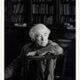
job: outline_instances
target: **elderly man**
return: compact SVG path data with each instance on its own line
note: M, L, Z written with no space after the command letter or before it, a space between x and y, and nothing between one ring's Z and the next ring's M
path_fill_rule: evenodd
M53 56L58 55L63 53L63 49L56 43L48 39L49 38L49 34L51 33L50 29L49 29L43 24L37 24L31 28L29 32L29 35L32 41L31 43L27 44L22 48L21 53L18 57L14 60L13 61L7 68L5 74L6 72L5 77L7 79L13 77L20 80L54 80L54 71L56 64L56 58L50 57ZM35 59L38 58L40 59Z

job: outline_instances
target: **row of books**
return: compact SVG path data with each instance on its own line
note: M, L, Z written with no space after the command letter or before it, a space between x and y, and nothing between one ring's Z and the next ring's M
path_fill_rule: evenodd
M74 2L76 0L60 0L63 2Z
M18 2L23 2L25 0L10 0L15 3Z
M71 23L75 23L75 18L70 17L66 16L68 17L62 16L61 19L61 23L66 23L64 22Z
M16 14L19 13L23 13L24 9L24 5L23 5L20 3L16 4L14 4L12 9L12 13Z
M54 6L53 5L45 4L33 4L32 7L33 8L32 11L33 14L54 14Z
M54 0L33 0L33 2L52 2Z
M52 19L56 19L52 17L54 16L33 16L33 21L34 25L36 23L42 23L49 24L53 24L53 22L54 20Z
M19 23L24 22L24 17L21 15L12 15L11 18L11 22L15 23Z
M75 6L71 6L70 4L62 4L60 7L60 14L63 15L61 14L68 15L75 15Z

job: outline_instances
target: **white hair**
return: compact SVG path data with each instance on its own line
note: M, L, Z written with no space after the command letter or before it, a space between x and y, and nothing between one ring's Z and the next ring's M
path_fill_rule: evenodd
M29 35L32 40L35 40L36 35L38 35L38 34L46 32L46 33L50 34L51 30L50 32L50 28L49 30L44 24L37 24L31 28L29 32Z

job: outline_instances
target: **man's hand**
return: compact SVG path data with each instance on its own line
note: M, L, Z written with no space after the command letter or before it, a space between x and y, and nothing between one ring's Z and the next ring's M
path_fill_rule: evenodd
M8 79L12 77L13 75L14 69L13 71L13 66L9 67L5 70L5 79Z
M43 56L47 54L47 52L43 52L41 53L42 52L38 53L39 56Z
M27 52L29 53L25 55L29 56L34 56L36 53L36 51L31 51L33 52Z
M56 46L50 45L46 47L39 50L38 49L38 54L39 56L43 56L47 54L48 53L52 53L53 54L57 53L57 51Z

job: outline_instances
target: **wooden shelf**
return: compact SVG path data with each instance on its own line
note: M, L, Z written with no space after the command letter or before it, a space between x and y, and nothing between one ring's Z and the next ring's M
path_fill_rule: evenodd
M68 2L65 1L60 3L62 4L66 4L75 5L75 1L66 1Z
M32 1L33 4L55 4L52 2L36 2Z
M37 14L31 14L34 16L55 16L55 14L41 14L35 13Z
M75 15L66 14L62 14L61 16L70 17L75 17Z

